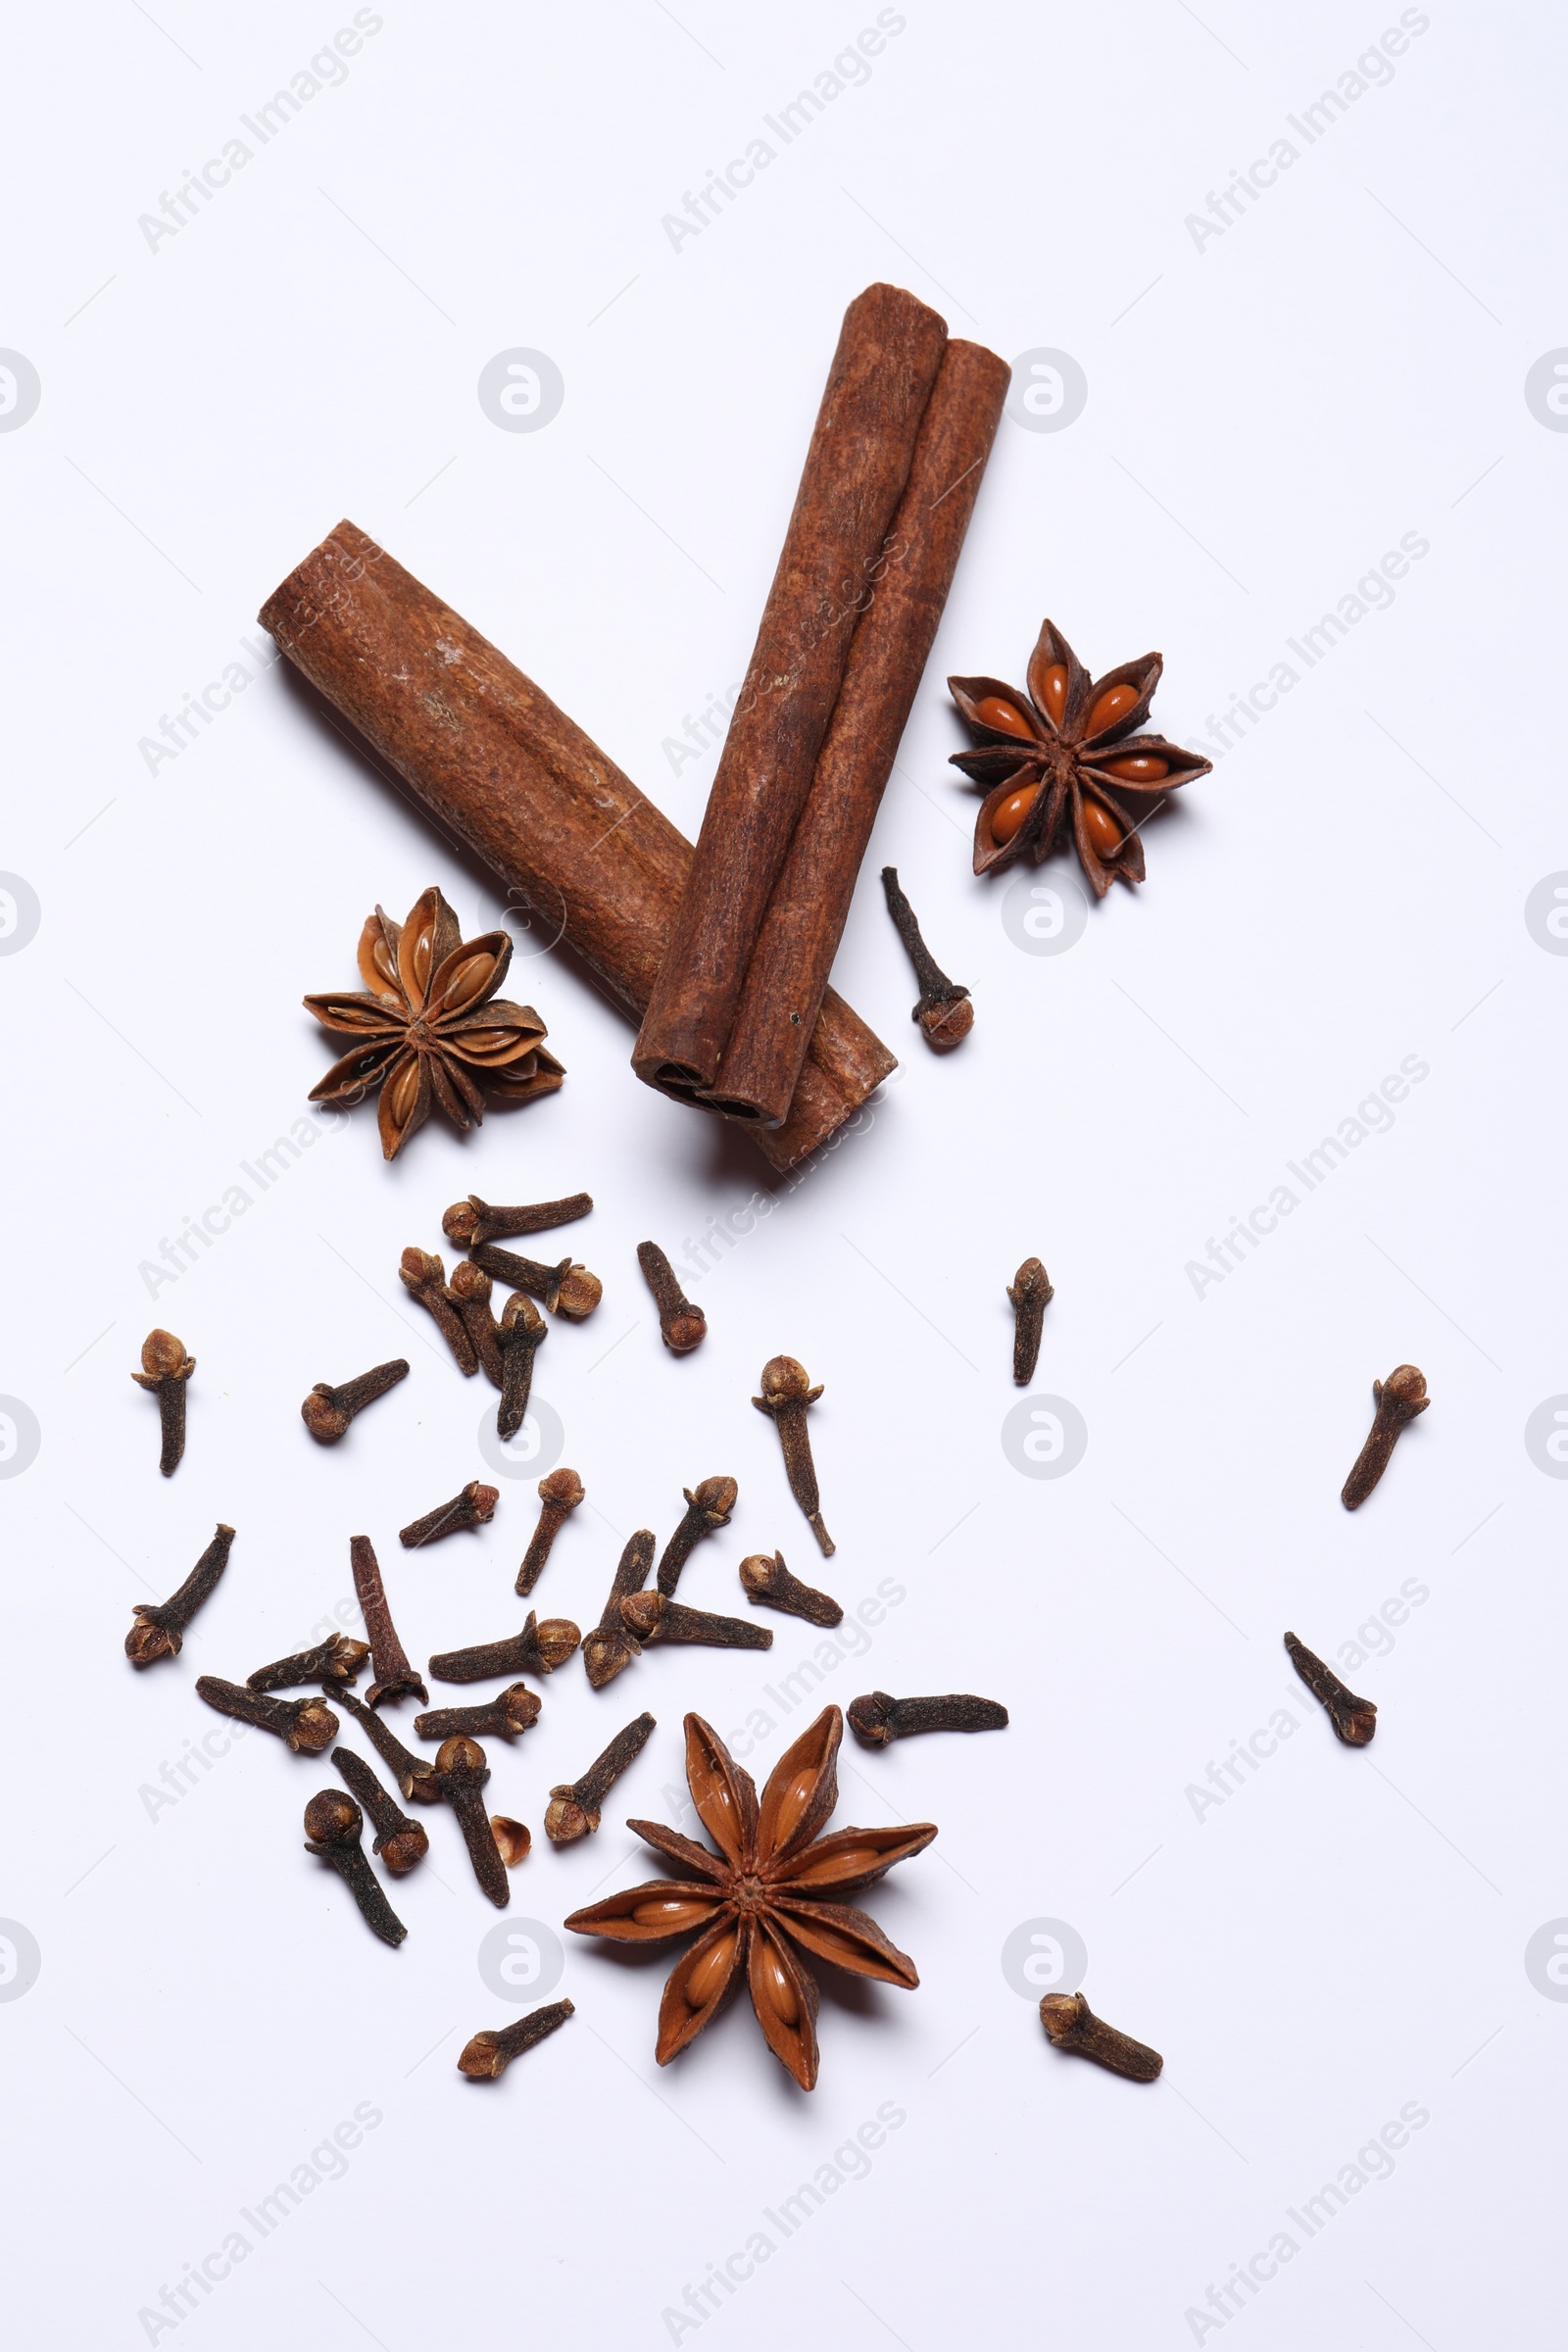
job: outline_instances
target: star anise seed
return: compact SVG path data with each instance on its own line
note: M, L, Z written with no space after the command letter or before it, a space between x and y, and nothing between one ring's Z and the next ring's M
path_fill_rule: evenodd
M1151 653L1093 681L1054 623L1046 619L1030 659L1025 695L990 676L951 677L948 686L981 748L953 756L952 763L986 790L975 830L973 868L976 874L1006 867L1027 854L1038 865L1068 833L1097 897L1103 897L1115 877L1133 886L1145 878L1140 827L1171 792L1211 768L1211 762L1155 735L1139 734L1164 666L1161 654Z
M362 931L357 959L368 993L307 995L303 1004L324 1027L357 1040L311 1092L309 1100L347 1108L378 1089L378 1124L385 1159L393 1159L435 1106L461 1131L482 1121L485 1100L480 1080L497 1101L517 1104L561 1086L564 1066L541 1048L547 1030L534 1009L495 996L512 958L512 940L500 929L463 943L458 918L437 887L423 892L402 926L377 907Z
M656 2057L665 2065L734 1997L744 1977L767 2045L805 2090L815 2086L817 1985L801 1953L910 1990L918 1984L916 1969L865 1913L833 1897L868 1885L926 1846L938 1833L929 1822L820 1834L837 1801L836 1760L843 1734L842 1712L831 1705L789 1749L769 1776L760 1805L754 1783L701 1716L686 1716L688 1785L701 1821L719 1848L718 1853L661 1825L632 1819L627 1826L682 1868L682 1878L649 1882L571 1914L564 1924L575 1933L647 1944L701 1931L667 1980L661 2006Z

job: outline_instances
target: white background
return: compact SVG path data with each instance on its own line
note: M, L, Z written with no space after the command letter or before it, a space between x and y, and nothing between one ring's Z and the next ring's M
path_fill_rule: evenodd
M1384 83L1308 145L1286 122L1334 86L1399 12L1206 0L1075 10L911 3L862 83L785 147L763 128L877 12L682 0L574 10L388 3L340 86L324 89L179 231L150 248L139 222L351 16L290 0L265 11L119 3L13 23L1 342L38 368L37 415L1 441L7 809L0 861L42 908L36 938L3 960L10 1214L0 1389L37 1416L30 1466L2 1482L11 1765L0 1911L37 1942L24 1995L1 2001L8 2341L1543 2347L1560 2335L1556 2221L1568 2009L1524 1965L1529 1938L1567 1910L1561 1487L1523 1442L1527 1415L1561 1390L1561 997L1568 969L1523 917L1540 880L1568 864L1550 732L1563 643L1561 467L1523 393L1562 312L1562 25L1544 8L1435 5ZM533 999L570 1074L563 1092L464 1141L432 1122L390 1171L368 1109L320 1139L265 1194L240 1173L301 1111L333 1049L298 1006L305 991L352 986L364 915L439 880L467 931L497 901L318 718L279 666L152 774L138 745L259 638L252 616L274 583L348 514L535 676L690 834L715 759L662 747L743 673L843 307L890 276L1009 359L1042 346L1077 359L1085 413L1060 432L1004 423L834 974L854 1005L907 1058L871 1118L796 1188L637 1085L628 1030L565 961L521 936L510 994ZM470 1186L493 1200L588 1188L598 1206L565 1238L604 1276L604 1302L581 1328L556 1325L539 1360L591 1501L561 1538L537 1600L587 1627L633 1528L668 1536L683 1487L732 1471L741 1502L686 1572L692 1602L738 1605L735 1563L763 1548L853 1604L891 1578L906 1595L814 1696L974 1689L1005 1699L1011 1729L846 1756L840 1821L933 1817L942 1836L869 1901L922 1986L824 1996L820 2086L806 2097L768 2056L743 2005L664 2073L652 2060L662 1964L572 1947L575 2020L495 2086L455 2072L466 2036L514 2014L476 1964L498 1917L474 1888L453 1824L396 1890L407 1944L378 1945L301 1846L305 1799L333 1777L260 1735L160 1807L172 1767L217 1723L193 1696L196 1673L245 1676L350 1593L347 1537L377 1544L416 1658L514 1624L533 1477L509 1481L493 1528L415 1561L394 1531L481 1468L491 1394L462 1381L395 1282L398 1252ZM1157 645L1167 660L1154 718L1179 742L1289 660L1300 673L1217 770L1149 826L1148 878L1057 956L1024 953L971 870L949 670L1019 679L1048 612L1097 672ZM684 1711L728 1733L760 1708L763 1774L813 1710L763 1695L812 1651L789 1621L769 1658L654 1652L601 1697L572 1663L546 1689L540 1725L493 1751L495 1802L533 1823L512 1918L558 1926L594 1889L650 1874L626 1812L672 1818ZM1061 2058L1001 1967L1022 1923L1069 1923L1095 2007L1166 2056L1153 2088ZM1056 1285L1036 1387L1071 1399L1089 1431L1081 1465L1056 1482L1017 1474L1000 1442L1014 1401L1004 1283L1037 1250ZM676 1253L764 1187L772 1199L698 1288L711 1335L694 1359L662 1350L634 1261L651 1233ZM814 1557L749 1397L779 1348L827 1394L812 1419L832 1563ZM1376 1743L1336 1743L1279 1638L1288 1625L1330 1657L1408 1581L1428 1596L1348 1681L1379 1703ZM931 941L969 983L974 1036L935 1060L907 1019L914 991L875 879L897 863ZM121 1647L132 1603L182 1579L220 1517L238 1527L231 1566L182 1657L133 1676ZM660 1728L595 1840L545 1846L550 1787L650 1705ZM1370 1415L1370 1383L1412 1359L1435 1400L1358 1517L1337 1495ZM158 1479L156 1411L127 1377L155 1322L197 1357L187 1459ZM1310 668L1287 649L1408 533L1429 543L1385 608ZM566 397L547 429L500 431L475 396L499 351L549 353ZM298 1401L394 1352L414 1375L332 1453L307 1441ZM1310 1195L1286 1173L1406 1058L1427 1077ZM1311 2238L1289 2219L1406 2106L1430 2120ZM736 204L674 249L663 216L760 134L779 150ZM240 2220L361 2105L377 2113L268 2237ZM1188 1265L1281 1183L1300 1204L1224 1279L1196 1291ZM1234 172L1288 137L1299 159L1221 235L1188 226ZM253 1204L174 1282L139 1269L231 1186ZM1284 1706L1298 1728L1221 1804L1194 1804L1211 1766ZM1244 2309L1204 2301L1283 2230L1298 2243ZM727 2296L682 2298L760 2230L769 2258ZM788 2239L763 2217L825 2167L845 2176ZM160 2299L238 2230L252 2242L212 2290ZM835 2152L881 2107L904 2118L863 2169Z

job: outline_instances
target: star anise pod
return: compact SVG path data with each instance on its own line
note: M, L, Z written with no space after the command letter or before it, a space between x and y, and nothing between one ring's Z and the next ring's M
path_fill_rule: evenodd
M800 1953L909 1989L919 1983L912 1961L893 1946L869 1915L835 1898L872 1883L897 1863L921 1851L938 1833L931 1823L819 1834L837 1802L836 1759L844 1729L841 1711L829 1706L779 1760L759 1802L753 1779L732 1758L713 1729L697 1714L686 1715L687 1778L699 1817L720 1850L716 1853L662 1825L631 1819L627 1827L682 1867L682 1878L649 1882L571 1914L564 1924L574 1932L626 1942L655 1942L702 1931L666 1981L660 2013L656 2057L665 2065L729 2002L745 1977L763 2038L804 2089L813 2088L817 2074L817 1987Z
M1167 794L1211 769L1211 762L1157 736L1140 734L1164 664L1154 652L1092 680L1054 622L1045 620L1029 663L1027 696L989 676L951 677L948 685L962 714L980 740L980 749L953 756L952 762L987 789L976 822L973 868L976 874L1007 866L1026 855L1041 863L1069 828L1080 861L1098 897L1103 897L1115 877L1135 886L1146 874L1139 829Z
M303 1003L323 1026L358 1040L311 1092L309 1100L345 1108L378 1087L378 1124L385 1159L392 1160L437 1105L461 1131L483 1120L481 1080L497 1101L518 1104L561 1086L564 1067L541 1047L547 1030L534 1009L496 997L512 956L512 940L499 929L463 943L457 917L437 887L422 893L401 927L378 907L362 930L357 961L368 993L308 995Z

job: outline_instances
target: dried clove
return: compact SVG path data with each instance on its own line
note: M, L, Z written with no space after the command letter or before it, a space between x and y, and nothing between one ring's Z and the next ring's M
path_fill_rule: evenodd
M219 1522L214 1537L181 1586L164 1603L134 1605L132 1628L125 1638L124 1652L135 1666L144 1667L160 1659L179 1654L183 1634L196 1613L215 1589L226 1566L235 1530Z
M599 1830L602 1806L611 1788L622 1776L641 1751L656 1726L656 1718L645 1711L620 1731L575 1784L553 1787L545 1821L546 1836L556 1844L569 1843Z
M186 1433L186 1386L196 1366L195 1359L187 1355L182 1342L160 1327L152 1331L141 1345L141 1371L131 1373L133 1381L158 1396L162 1441L160 1469L165 1478L172 1475L183 1456Z
M490 1776L482 1747L465 1735L447 1738L436 1756L436 1776L441 1795L456 1813L480 1887L498 1908L509 1905L510 1893L506 1866L482 1802L481 1792Z
M502 1384L502 1357L497 1325L491 1306L493 1285L489 1274L466 1259L455 1266L449 1288L480 1366L492 1385L499 1389Z
M581 1264L574 1263L569 1254L553 1267L485 1243L470 1249L470 1261L508 1287L525 1292L540 1300L550 1312L580 1320L592 1312L602 1297L602 1283Z
M387 1722L347 1690L336 1693L337 1701L358 1721L393 1774L403 1797L425 1805L440 1801L441 1793L432 1762L412 1754L399 1740Z
M823 1627L835 1627L843 1620L843 1607L827 1593L804 1585L789 1571L780 1552L771 1555L752 1555L740 1562L739 1577L753 1605L771 1607Z
M252 1673L247 1679L247 1688L264 1692L318 1683L332 1690L353 1685L370 1654L369 1644L338 1633L311 1648L275 1661Z
M896 1699L884 1691L873 1691L857 1698L847 1710L847 1719L860 1743L882 1748L898 1739L929 1732L946 1731L969 1733L1007 1728L1008 1710L1000 1703L968 1694L952 1694Z
M498 2080L511 2062L553 2033L574 2013L574 2004L567 1998L534 2011L501 2030L477 2032L465 2046L458 2061L459 2070L472 2080Z
M1325 1708L1342 1742L1357 1747L1369 1744L1376 1731L1376 1703L1351 1693L1325 1663L1301 1643L1295 1634L1287 1631L1283 1639L1296 1673Z
M307 1850L335 1869L350 1890L365 1921L382 1940L395 1947L403 1941L408 1931L394 1913L362 1848L363 1821L359 1805L339 1788L321 1790L307 1804L304 1817Z
M649 1645L662 1642L759 1650L772 1647L773 1630L737 1618L688 1607L655 1590L634 1592L621 1603L622 1620L640 1644Z
M414 1670L393 1624L375 1553L368 1536L351 1538L351 1568L366 1630L370 1640L373 1680L366 1695L369 1708L377 1708L385 1701L415 1695L427 1705L428 1691Z
M539 1619L531 1610L520 1633L489 1643L477 1644L431 1656L428 1672L438 1681L470 1683L500 1675L533 1673L545 1677L564 1664L578 1647L581 1638L577 1625L564 1618Z
M216 1710L280 1737L294 1753L318 1754L328 1746L340 1732L339 1720L322 1698L315 1696L299 1700L283 1700L212 1676L201 1676L195 1686L198 1695Z
M974 1015L968 989L950 980L932 958L908 901L900 886L896 867L886 866L881 871L889 913L911 961L921 993L910 1016L921 1028L929 1044L937 1053L949 1053L971 1031Z
M659 1245L649 1240L638 1245L637 1253L640 1266L659 1311L662 1338L668 1348L677 1354L684 1354L696 1348L708 1333L705 1312L687 1299L666 1254Z
M491 1831L505 1866L510 1870L518 1866L526 1859L531 1848L531 1833L526 1825L513 1818L497 1814L489 1817Z
M450 1241L464 1249L559 1227L591 1213L594 1204L591 1195L581 1193L555 1200L530 1205L505 1206L491 1205L474 1195L448 1207L442 1218L443 1231Z
M400 1542L406 1548L417 1548L457 1532L476 1528L491 1521L499 1498L499 1490L474 1479L447 1502L434 1508L400 1531Z
M1424 1375L1413 1365L1401 1364L1393 1371L1386 1382L1373 1382L1375 1415L1372 1428L1342 1491L1342 1504L1348 1510L1356 1510L1373 1492L1387 1468L1398 1436L1409 1422L1426 1409L1430 1401Z
M548 1560L557 1534L566 1518L585 1498L585 1489L576 1471L562 1466L540 1481L538 1491L541 1501L540 1517L520 1566L514 1588L519 1596L530 1594Z
M541 1707L540 1698L518 1681L482 1705L438 1709L418 1715L415 1721L416 1734L425 1740L441 1741L458 1735L474 1738L495 1736L511 1741L537 1723Z
M588 1680L595 1690L602 1689L640 1653L640 1643L622 1618L621 1603L643 1587L653 1563L656 1540L652 1531L639 1529L627 1543L616 1569L601 1620L583 1641L582 1647Z
M696 1491L682 1490L688 1508L661 1557L657 1579L658 1590L668 1597L674 1593L682 1569L695 1545L706 1536L727 1525L738 1497L738 1483L731 1477L713 1477L702 1481Z
M403 1813L395 1798L385 1788L367 1763L354 1751L335 1746L331 1759L376 1830L372 1848L381 1858L386 1869L394 1876L408 1875L428 1852L428 1836L423 1827Z
M807 1423L807 1408L823 1394L823 1386L808 1387L808 1375L796 1359L782 1355L769 1359L761 1373L762 1396L752 1399L754 1406L771 1416L778 1428L790 1489L807 1518L823 1555L831 1556L836 1548L821 1520L817 1485Z
M1082 1992L1046 1994L1040 2002L1041 2019L1050 2039L1056 2048L1083 2055L1133 2082L1152 2082L1163 2066L1162 2055L1096 2018Z
M301 1405L301 1415L312 1437L324 1446L335 1445L344 1435L356 1415L409 1375L410 1365L406 1359L391 1359L338 1386L318 1382Z
M460 1370L468 1377L478 1370L478 1359L455 1298L447 1285L443 1258L411 1246L403 1250L399 1268L400 1278L414 1298L427 1310L445 1338Z
M548 1326L529 1297L519 1291L510 1296L496 1337L501 1365L501 1398L497 1418L497 1434L504 1442L516 1435L527 1413L535 1353L548 1335Z
M1031 1256L1022 1262L1006 1295L1015 1312L1013 1358L1013 1378L1016 1386L1027 1387L1035 1372L1042 1340L1044 1311L1054 1296L1054 1290L1041 1259Z

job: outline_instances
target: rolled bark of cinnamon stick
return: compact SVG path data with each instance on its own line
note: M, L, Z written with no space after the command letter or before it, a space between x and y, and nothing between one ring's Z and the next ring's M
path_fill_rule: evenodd
M438 823L474 852L537 916L549 945L564 937L632 1019L641 1019L661 967L691 860L691 846L586 734L493 646L352 523L344 520L279 586L259 614L286 656L396 773ZM790 1168L824 1142L896 1067L896 1058L831 990L814 1028L790 1117L781 1129L754 1132L772 1165Z
M910 470L875 578L872 601L857 622L839 697L792 840L764 915L709 1103L729 1115L776 1126L787 1117L881 800L945 605L1005 398L1011 370L997 355L969 341L949 342L920 428Z
M685 1101L713 1084L771 892L792 842L842 684L858 618L872 593L872 575L908 476L919 429L947 344L946 322L906 291L877 283L856 298L847 311L784 543L741 694L726 738L669 943L633 1053L633 1066L644 1081Z

